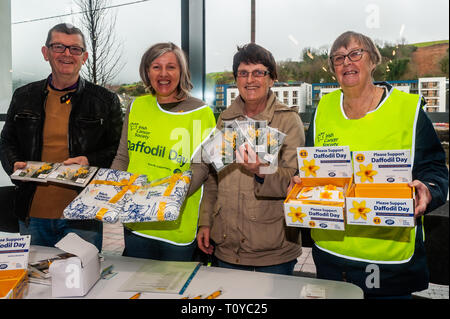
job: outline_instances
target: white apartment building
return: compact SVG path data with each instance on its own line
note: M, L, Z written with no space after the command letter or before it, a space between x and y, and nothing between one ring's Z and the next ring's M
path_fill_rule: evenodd
M430 112L446 112L446 77L434 77L432 78L419 78L419 92L425 99L427 103L425 107L425 111Z
M312 106L312 85L308 83L302 82L300 83L275 83L274 87L271 88L278 100L290 107L298 107L299 112L305 112L307 106ZM230 86L226 90L226 105L229 106L239 94L237 87Z
M387 81L397 89L406 93L419 94L423 96L427 103L424 109L427 112L446 112L446 81L449 81L444 77L432 77L428 78L420 78L416 80ZM328 83L323 85L319 84L314 84L313 93L315 107L322 96L340 88L337 83Z

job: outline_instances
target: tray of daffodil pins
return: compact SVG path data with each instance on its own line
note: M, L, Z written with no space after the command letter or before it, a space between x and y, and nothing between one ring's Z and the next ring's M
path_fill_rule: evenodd
M346 214L347 224L353 224L375 226L415 227L414 208L414 188L407 185L412 179L410 150L385 150L383 151L353 151L354 182L349 188L346 200Z
M301 183L294 186L288 195L284 203L285 218L287 226L335 230L343 231L345 228L345 198L348 188L352 180L352 167L349 146L343 146L341 147L303 147L297 148L297 154Z

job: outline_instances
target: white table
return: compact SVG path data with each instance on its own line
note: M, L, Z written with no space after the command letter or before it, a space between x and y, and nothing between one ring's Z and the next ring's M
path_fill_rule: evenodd
M350 283L295 276L290 276L212 267L201 266L197 273L188 286L183 295L191 297L199 295L205 296L219 289L223 289L223 294L218 298L231 299L295 299L300 298L300 293L303 287L308 284L321 286L325 288L326 298L335 299L363 299L363 291L355 285ZM117 291L143 264L145 259L126 257L114 255L105 255L105 260L102 264L102 269L112 263L114 266L113 271L118 273L110 279L100 279L84 298L93 299L128 299L135 293ZM35 261L47 258L63 252L56 248L37 246L31 246L29 261ZM27 297L31 299L37 298L42 299L51 298L51 286L31 283ZM143 293L140 298L159 299L181 299L181 295L177 294L157 293Z

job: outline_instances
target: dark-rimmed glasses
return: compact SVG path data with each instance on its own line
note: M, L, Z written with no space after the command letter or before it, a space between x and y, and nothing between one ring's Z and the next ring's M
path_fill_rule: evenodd
M70 54L80 56L78 55L82 55L85 50L84 48L77 46L67 46L63 44L59 43L54 43L49 45L49 49L50 47L52 51L56 53L64 53L66 49L69 49Z
M237 77L240 77L245 78L249 76L249 74L252 74L252 77L263 77L269 74L270 74L270 72L266 70L254 70L251 72L249 72L245 70L238 70L237 73Z
M368 50L360 49L356 49L351 51L347 54L345 55L336 55L330 56L330 59L334 66L338 66L343 64L345 60L345 59L347 56L349 60L353 62L357 62L357 61L361 60L364 51L368 52L366 51Z

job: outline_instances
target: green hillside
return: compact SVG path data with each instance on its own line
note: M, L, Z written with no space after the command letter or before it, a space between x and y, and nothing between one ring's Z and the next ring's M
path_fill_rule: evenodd
M438 41L434 41L424 42L412 44L410 44L416 47L421 47L432 46L430 45L449 43L449 40L442 40Z

